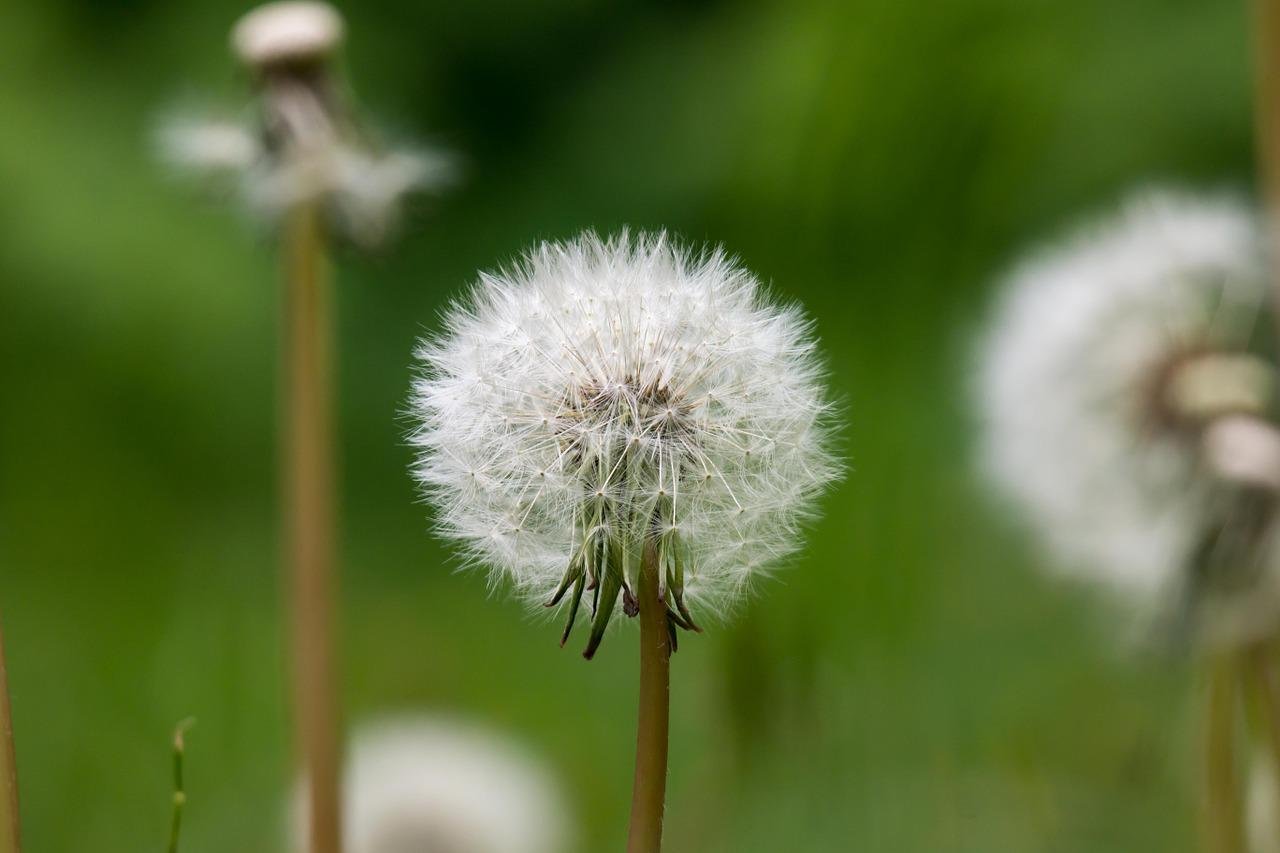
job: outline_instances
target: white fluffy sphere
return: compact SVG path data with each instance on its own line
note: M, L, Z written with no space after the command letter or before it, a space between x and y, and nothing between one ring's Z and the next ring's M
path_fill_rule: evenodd
M663 235L621 236L606 242L588 234L568 243L540 245L513 270L482 276L471 295L449 313L444 334L419 347L424 373L415 386L417 476L437 510L441 530L463 545L468 556L505 576L530 597L545 599L560 588L574 613L583 590L594 590L605 622L617 601L629 598L645 543L655 546L672 618L683 627L691 627L684 597L715 611L731 603L768 567L797 547L800 524L838 470L828 450L828 403L810 326L798 309L768 303L756 278L719 251L694 255L675 246Z
M1170 600L1170 594L1193 585L1197 552L1237 508L1204 463L1199 423L1188 425L1168 408L1187 382L1197 382L1199 397L1228 410L1238 390L1217 378L1249 379L1263 363L1249 354L1271 323L1258 222L1247 208L1227 200L1194 198L1167 192L1148 192L1132 197L1117 216L1080 231L1064 244L1041 251L1010 274L982 348L978 390L984 423L983 456L990 473L1051 548L1059 566L1135 595L1137 600ZM1192 409L1187 401L1174 401L1184 415Z
M343 809L344 848L350 853L565 853L573 847L571 822L561 789L548 769L519 745L479 727L457 721L427 717L392 718L364 726L356 732L344 776ZM298 785L292 804L292 848L299 853L306 851L307 802L305 784Z

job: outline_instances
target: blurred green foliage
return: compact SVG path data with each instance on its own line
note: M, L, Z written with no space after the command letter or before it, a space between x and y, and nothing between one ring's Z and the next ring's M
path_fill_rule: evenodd
M576 805L588 851L620 849L627 812L634 708L634 631L623 632L590 664L556 648L556 629L462 573L434 537L407 475L404 410L413 342L472 278L537 240L632 225L721 243L815 316L850 423L844 443L852 475L830 499L808 549L733 620L683 644L675 665L670 851L1188 851L1195 848L1194 668L1183 662L1124 654L1117 619L1087 592L1052 583L973 475L965 400L969 342L995 274L1022 248L1144 179L1247 189L1252 180L1248 40L1245 4L1161 0L718 1L475 0L461 4L379 0L350 6L347 69L364 106L394 130L433 138L466 155L466 184L416 211L397 249L377 257L339 256L344 481L344 659L348 717L415 708L468 714L515 733L555 762ZM189 737L186 851L279 850L289 758L274 526L276 290L269 236L167 181L148 142L156 118L175 103L243 103L245 83L226 53L226 31L246 4L208 0L10 0L0 30L0 590L10 654L29 850L160 850L168 821L169 729L188 714L201 721Z

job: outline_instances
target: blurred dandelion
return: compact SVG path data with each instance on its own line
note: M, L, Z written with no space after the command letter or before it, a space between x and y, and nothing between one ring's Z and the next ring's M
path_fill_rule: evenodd
M356 731L344 778L344 828L346 849L353 853L564 853L572 849L572 823L559 784L549 769L517 743L471 724L427 717L403 717L367 724ZM305 852L302 829L307 825L307 799L301 785L292 800L292 850Z
M264 6L245 16L233 34L233 46L241 60L254 70L262 97L262 115L246 120L182 110L162 119L155 134L160 156L180 174L199 179L224 192L234 193L254 217L277 223L301 205L314 205L322 211L330 229L364 248L382 244L394 233L409 195L435 192L453 182L453 157L426 146L385 149L353 115L344 92L324 67L324 60L342 41L344 29L338 13L322 3L283 2Z
M506 578L528 598L568 610L561 642L567 640L585 595L590 592L591 628L584 656L593 657L617 606L641 621L641 712L631 850L657 850L666 767L667 662L679 629L700 630L690 607L721 616L763 572L799 545L799 527L839 469L828 449L830 410L810 325L796 308L769 305L756 278L719 251L694 254L674 246L665 235L624 235L605 242L589 234L567 243L541 245L505 274L484 274L468 300L453 306L444 336L423 343L417 353L426 370L415 386L412 406L421 425L411 439L421 452L415 471L446 535L462 544L467 557Z
M1273 408L1275 377L1268 351L1272 335L1258 223L1249 211L1236 203L1156 191L1136 194L1112 220L1083 230L1064 245L1038 253L1012 272L982 345L978 393L984 425L982 448L985 467L1050 549L1059 568L1116 590L1152 617L1174 617L1206 642L1234 645L1272 630L1277 611L1271 593L1280 590L1272 549L1271 504L1280 473L1280 440L1267 419Z
M333 354L328 249L332 235L339 234L364 247L378 244L392 231L407 193L438 187L447 173L444 156L427 150L382 151L363 133L329 61L341 45L345 29L340 15L325 3L289 0L261 6L245 15L232 30L232 48L251 74L257 95L254 122L181 116L164 123L158 135L162 154L173 165L211 180L231 181L244 203L280 227L283 261L284 307L284 424L282 446L287 561L292 614L293 710L298 733L298 751L309 781L309 843L314 853L339 853L341 846L339 778L340 744L334 638L336 570Z
M1260 224L1250 210L1230 201L1151 191L1131 197L1118 215L1014 270L983 345L979 385L985 466L1048 546L1060 567L1119 592L1145 615L1144 624L1173 624L1198 647L1207 665L1204 766L1206 840L1211 851L1237 851L1243 841L1236 762L1242 684L1254 688L1266 739L1280 756L1280 692L1274 683L1270 650L1280 614L1280 578L1276 510L1280 484L1280 433L1274 424L1276 379L1273 329Z

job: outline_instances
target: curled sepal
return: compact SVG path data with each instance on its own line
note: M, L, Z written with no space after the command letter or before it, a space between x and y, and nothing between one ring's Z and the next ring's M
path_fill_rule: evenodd
M684 570L683 559L679 545L673 540L669 547L664 549L668 555L666 576L668 597L680 619L677 623L679 627L698 633L702 633L702 629L693 618L684 600Z
M608 624L617 606L617 601L624 582L624 568L622 564L623 548L612 542L609 546L609 558L599 571L600 582L597 591L596 606L588 644L583 653L584 658L589 660L593 658L602 640Z
M575 622L582 601L586 578L585 573L579 573L573 587L573 592L569 607L569 613L560 642L561 649L566 644Z
M666 614L668 621L676 627L685 630L700 632L700 629L687 619L676 610L672 609L670 605L667 605Z
M668 616L666 623L668 634L670 654L675 654L678 650L678 638L677 623L671 617L671 611L667 610Z
M544 606L549 608L558 605L569 588L585 577L584 561L576 557L570 564L560 584L552 597Z

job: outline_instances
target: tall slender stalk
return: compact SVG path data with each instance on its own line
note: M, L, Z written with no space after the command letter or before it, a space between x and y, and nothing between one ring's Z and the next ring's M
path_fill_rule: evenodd
M329 280L320 212L314 204L302 204L289 216L284 237L285 318L286 334L284 361L286 411L284 422L285 497L287 518L288 558L292 605L293 707L300 754L309 784L310 848L313 853L341 853L339 774L340 770L339 716L336 689L333 633L335 580L334 534L335 512L333 454L333 382Z
M637 588L640 626L640 681L637 732L637 747L630 826L627 853L659 853L661 845L668 758L670 671L671 647L666 603L661 598L656 544L650 542L645 545Z
M185 790L184 774L185 740L186 733L194 723L194 719L188 718L177 725L173 737L173 760L172 765L174 790L172 797L172 810L168 848L168 853L178 853L182 824L182 820L187 800Z
M1262 642L1252 646L1247 652L1249 671L1249 680L1253 683L1259 714L1260 728L1276 773L1280 775L1280 686L1277 682L1274 666L1273 652L1269 642Z
M21 840L17 770L6 662L2 630L0 630L0 853L21 853Z
M1280 685L1277 681L1275 666L1275 640L1264 640L1253 645L1247 650L1248 678L1256 712L1258 738L1262 741L1264 753L1262 760L1270 764L1269 772L1272 777L1280 779ZM1269 804L1280 815L1280 800Z
M1273 247L1277 241L1277 214L1280 210L1280 0L1254 0L1255 74L1255 113L1256 155L1262 187L1262 191L1270 216L1267 227L1269 239ZM1276 271L1276 295L1280 300L1280 271Z
M1254 66L1255 152L1264 203L1264 225L1266 241L1271 257L1272 292L1277 322L1280 322L1280 266L1274 262L1280 251L1280 0L1254 0ZM1274 669L1272 640L1255 645L1248 653L1250 670L1260 707L1261 727L1269 750L1273 773L1280 779L1280 689L1277 685Z
M1236 773L1236 727L1238 712L1238 673L1236 663L1229 655L1219 655L1210 662L1204 733L1205 836L1206 848L1210 853L1242 853L1244 848L1239 786Z

